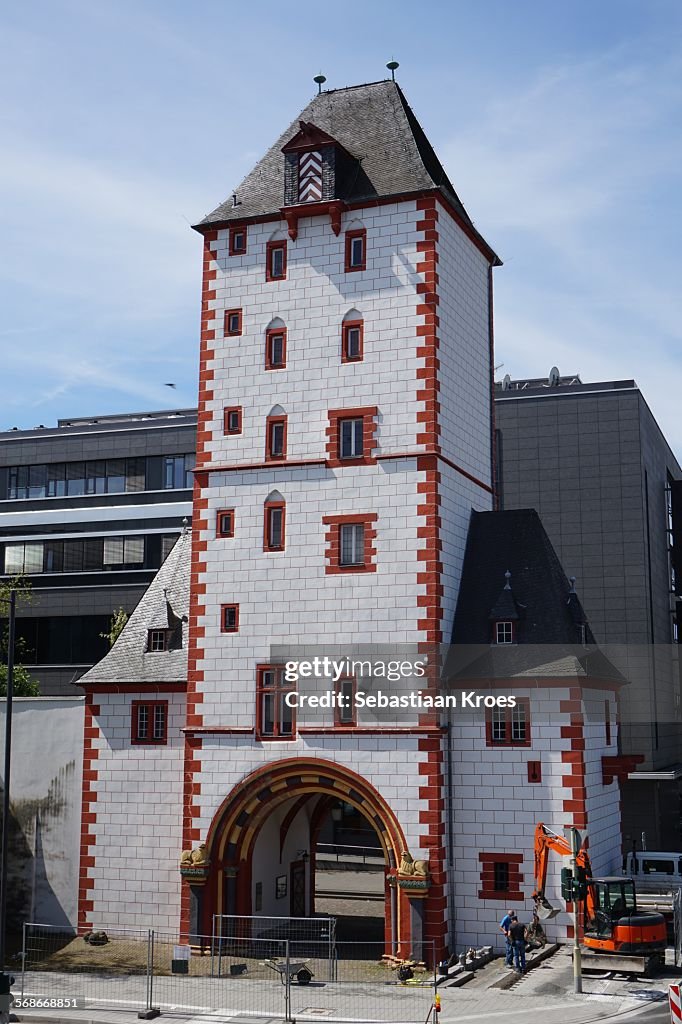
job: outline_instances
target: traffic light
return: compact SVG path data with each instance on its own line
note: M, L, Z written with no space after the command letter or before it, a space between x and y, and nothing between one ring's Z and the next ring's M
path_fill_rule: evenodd
M562 898L567 902L571 902L573 898L573 877L571 868L561 868L561 892Z
M577 866L576 877L573 886L574 898L580 900L585 898L587 894L587 873L584 867Z

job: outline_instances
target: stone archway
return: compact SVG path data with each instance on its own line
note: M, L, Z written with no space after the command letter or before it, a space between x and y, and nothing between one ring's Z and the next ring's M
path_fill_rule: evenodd
M416 897L426 894L405 891L399 884L398 871L403 853L407 848L403 831L392 809L368 781L344 766L318 758L294 758L270 763L246 776L227 796L214 816L206 840L207 865L206 880L199 913L204 934L210 934L213 913L252 914L256 912L252 898L252 875L254 851L262 830L278 809L287 809L281 818L289 824L308 801L312 801L318 812L327 798L341 800L352 805L366 818L378 835L386 863L384 938L386 951L407 957L421 940L414 929ZM311 834L314 829L315 808L310 819Z

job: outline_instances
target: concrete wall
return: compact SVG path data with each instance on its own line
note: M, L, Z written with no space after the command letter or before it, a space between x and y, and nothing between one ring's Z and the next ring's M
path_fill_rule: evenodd
M10 781L11 820L10 825L10 856L8 906L10 931L20 929L24 920L66 926L76 924L80 838L84 697L64 698L17 698L13 703L12 728L12 773ZM0 766L4 765L5 699L0 699Z

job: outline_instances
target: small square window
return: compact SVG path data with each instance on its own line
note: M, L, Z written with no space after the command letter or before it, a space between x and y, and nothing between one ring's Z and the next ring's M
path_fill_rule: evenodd
M346 232L345 263L345 268L346 272L366 270L366 232L365 228Z
M265 366L266 370L282 369L286 367L286 329L274 329L266 331L266 343Z
M339 459L349 459L362 458L364 454L364 419L361 417L339 421Z
M237 632L239 628L239 605L235 604L222 605L221 612L221 628L222 632Z
M148 630L148 652L160 652L168 650L169 631L163 629L159 630Z
M267 242L266 253L266 281L282 280L286 278L287 260L287 245L285 241Z
M225 323L224 332L226 336L238 336L242 334L242 313L241 309L234 309L225 311Z
M234 537L234 524L235 516L234 509L221 510L217 514L217 520L216 535L221 538L230 538Z
M241 434L242 430L242 412L241 407L229 407L224 410L224 434L231 435Z
M498 644L513 644L513 623L510 621L500 621L495 623L495 642Z
M242 255L246 253L247 243L247 231L246 227L230 227L229 244L229 251L230 255Z

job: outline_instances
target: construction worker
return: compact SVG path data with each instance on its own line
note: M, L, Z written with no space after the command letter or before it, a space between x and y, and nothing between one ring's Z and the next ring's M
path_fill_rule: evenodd
M546 934L535 911L534 910L532 920L526 931L526 952L530 952L541 948L546 944L547 940Z
M513 950L512 941L510 935L510 930L512 922L517 919L513 910L509 909L501 921L499 926L500 930L505 936L506 947L505 966L509 967L513 967Z
M516 971L521 974L525 972L526 966L526 957L525 959L527 930L525 926L515 917L512 920L509 930L510 939L513 948L514 964Z

